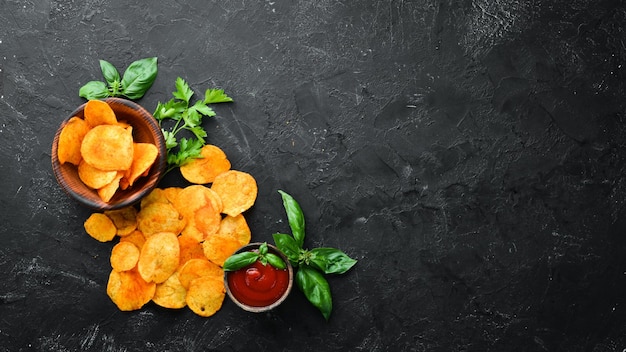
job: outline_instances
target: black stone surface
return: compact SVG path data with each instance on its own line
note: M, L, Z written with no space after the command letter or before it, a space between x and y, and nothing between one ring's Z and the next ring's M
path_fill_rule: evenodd
M626 347L626 183L623 177L626 166L626 6L622 1L562 0L472 0L242 1L0 0L0 351L623 351ZM98 59L106 59L122 70L131 62L151 55L159 58L159 74L153 87L139 102L153 112L158 101L168 100L176 76L184 77L198 93L209 87L223 87L236 103L216 107L218 116L206 122L210 142L223 148L236 168L253 174L259 182L259 198L246 215L256 241L271 241L271 233L288 231L277 189L286 190L300 201L307 220L307 246L337 246L360 262L345 276L329 278L335 306L327 323L297 289L274 313L254 315L236 308L228 299L215 317L201 319L189 310L165 310L151 304L136 312L120 312L106 295L111 243L99 243L85 234L81 224L91 212L67 197L56 184L50 167L50 147L57 125L82 101L77 89L89 80L100 79ZM170 174L162 185L183 185L180 175Z

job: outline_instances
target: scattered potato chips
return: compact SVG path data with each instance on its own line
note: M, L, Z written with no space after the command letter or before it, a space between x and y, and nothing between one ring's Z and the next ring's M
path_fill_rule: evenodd
M114 270L111 271L107 285L107 294L120 310L124 311L128 311L140 309L154 297L156 286L154 282L148 283L139 275L137 269L132 270L119 272Z
M82 142L84 137L90 129L89 125L83 120L75 116L68 120L67 124L63 128L59 136L57 151L59 162L61 164L68 162L77 166L78 166L82 158L80 150Z
M191 281L186 297L187 306L195 313L203 317L208 317L213 315L221 308L225 295L225 288L222 278L218 279L210 276L202 276Z
M136 265L138 261L140 255L140 251L133 243L129 242L118 242L112 249L110 257L110 262L113 270L118 271L127 271L133 269Z
M222 212L228 215L234 216L242 213L251 207L254 203L256 199L258 191L256 180L249 174L241 171L233 170L229 170L217 176L212 184L211 189L217 193L221 199L223 204L223 208Z
M190 182L196 184L203 184L212 183L217 175L229 170L231 168L231 164L226 155L219 147L212 145L204 145L201 150L201 158L194 159L180 167L180 171L183 177Z
M178 240L176 234L169 232L161 232L146 238L146 241L142 247L137 265L138 270L142 278L147 282L151 282L160 283L166 281L168 277L176 271L179 263L180 249Z
M225 295L223 263L226 259L242 246L251 242L251 231L242 213L254 204L257 194L256 181L247 173L230 169L229 163L228 170L217 173L210 187L199 184L182 187L157 188L142 199L138 210L133 206L92 214L85 223L85 229L93 237L101 241L110 241L117 235L120 239L111 252L110 262L112 269L107 286L107 294L120 310L138 310L151 300L157 305L165 308L178 309L186 306L197 315L204 317L212 316L221 308ZM132 176L141 173L138 168L133 174L133 166L126 170L116 170L113 182L132 184ZM137 163L141 163L136 142L133 151ZM216 158L206 153L205 158ZM195 170L199 175L206 171ZM108 188L110 183L99 190Z
M104 214L100 213L94 213L84 222L84 227L87 233L93 238L101 242L105 242L112 241L116 234L117 230L114 224L109 217Z

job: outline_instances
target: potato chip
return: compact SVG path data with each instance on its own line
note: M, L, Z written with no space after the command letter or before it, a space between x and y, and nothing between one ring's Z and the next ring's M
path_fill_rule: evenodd
M213 235L206 238L202 245L205 257L212 262L220 266L224 265L225 260L241 247L241 246L238 240L232 237L216 233Z
M153 234L161 232L171 232L177 234L179 234L185 226L185 220L179 213L174 206L168 203L164 203L154 202L156 203L151 203L141 209L137 216L138 228L146 237L150 237Z
M108 184L103 187L98 189L97 192L100 198L105 202L109 202L115 194L119 188L119 183L123 176L123 172L118 171L114 179Z
M101 242L107 242L113 240L116 234L117 230L114 224L109 217L102 213L92 213L84 223L84 227L87 233L93 238Z
M107 210L103 213L108 216L113 222L117 230L117 236L125 236L131 234L137 227L137 209L133 206L127 206L122 208L113 210Z
M146 240L145 236L141 232L141 231L136 230L131 233L131 234L124 236L120 238L120 242L124 242L128 241L128 242L132 243L141 251L142 248Z
M139 274L136 269L120 272L113 270L111 271L107 285L107 294L120 310L125 311L130 311L139 309L151 300L155 293L156 284L146 282Z
M224 275L223 269L219 266L209 261L205 258L197 258L188 260L178 271L179 280L181 284L184 288L188 289L191 281L199 277L208 276L213 277L217 279L222 279Z
M107 124L112 125L117 124L117 119L115 114L111 107L105 101L99 100L90 100L85 104L84 113L84 118L87 123L92 127L100 125Z
M188 181L195 184L203 184L212 183L217 175L229 170L231 166L231 164L226 155L219 147L212 145L204 145L201 150L201 158L194 159L180 167L180 171L183 177Z
M203 229L198 229L196 222L196 217L195 212L210 203L214 210L221 209L222 205L221 199L219 197L214 191L207 187L200 185L192 185L180 190L173 203L174 207L181 213L186 221L185 227L182 231L183 234L192 237L199 241L203 240L205 236Z
M141 199L140 206L141 209L152 203L164 203L168 205L169 201L164 190L160 188L154 188L150 193Z
M84 135L81 146L81 155L84 160L92 166L98 169L106 171L119 170L125 170L129 169L133 161L133 151L134 153L132 131L130 128L125 128L115 125L97 125Z
M160 232L146 238L146 241L141 250L139 260L137 264L137 268L141 276L145 281L159 283L163 282L176 271L179 263L180 249L178 240L176 234L169 232Z
M195 211L194 216L194 222L196 229L203 233L203 239L217 232L220 226L221 221L222 217L219 211L215 210L210 202Z
M68 120L67 124L63 128L60 133L57 148L57 154L60 165L68 162L77 166L78 166L82 158L80 150L82 142L84 137L90 129L89 125L81 118L74 116Z
M174 203L174 201L180 192L184 188L178 187L167 187L169 188L165 188L162 190L165 197L170 203Z
M222 219L218 232L219 235L232 238L238 242L241 247L251 242L251 232L249 227L245 218L242 214L238 215L233 217L231 216L227 216Z
M133 243L129 242L118 242L112 249L110 257L110 263L114 271L127 271L133 269L136 265L139 259L140 251Z
M83 160L78 164L78 174L80 179L84 184L93 189L98 189L103 187L110 183L114 180L117 175L117 171L104 171L96 168L92 166Z
M241 171L233 170L229 170L217 176L212 184L211 189L217 193L221 199L223 204L223 208L222 212L228 215L234 216L244 212L252 206L256 199L258 191L256 180L249 174Z
M208 276L204 276L195 279L191 282L187 291L186 300L187 306L196 314L203 317L208 317L214 315L221 307L225 297L225 290L223 280Z
M128 186L132 186L137 178L143 175L154 163L159 153L157 148L154 144L148 143L133 143L133 160L130 167L125 174L125 178L128 182Z
M152 299L159 306L172 309L179 309L186 306L186 297L187 291L181 284L178 278L179 277L178 272L174 272L167 280L156 285L155 293Z
M179 267L182 267L188 260L196 258L205 258L201 242L189 236L184 235L180 235L178 238L180 249Z

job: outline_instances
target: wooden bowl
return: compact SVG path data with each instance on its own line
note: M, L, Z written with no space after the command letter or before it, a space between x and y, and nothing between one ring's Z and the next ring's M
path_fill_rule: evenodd
M60 133L71 117L76 116L84 119L84 110L86 103L80 106L69 115L61 124L54 137L52 145L51 159L53 172L61 188L70 196L80 203L95 210L107 210L118 209L136 203L155 188L163 175L167 164L165 141L160 127L152 115L141 106L129 100L118 98L108 98L104 100L111 106L119 121L124 121L132 125L134 142L152 143L157 146L159 153L155 162L150 169L148 175L140 177L133 185L125 190L118 189L115 194L109 202L102 201L96 191L85 185L79 178L76 166L66 162L62 166L59 162L57 152Z

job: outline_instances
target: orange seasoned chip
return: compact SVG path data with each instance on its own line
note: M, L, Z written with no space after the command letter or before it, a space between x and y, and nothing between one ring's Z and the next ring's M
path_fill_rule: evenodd
M107 124L112 125L117 124L117 119L115 114L111 107L105 101L99 100L89 100L86 104L84 110L84 117L86 122L92 127L99 125Z
M110 183L114 180L117 175L117 171L104 171L96 168L92 166L83 160L82 159L78 166L78 174L80 179L84 184L93 189L98 189L103 187Z
M119 188L120 181L123 176L123 172L118 171L114 179L108 184L98 189L97 192L100 198L105 202L109 202L115 194Z
M223 280L209 276L205 276L194 279L190 284L187 292L186 299L187 306L196 314L203 317L208 317L214 315L221 307L225 297L225 290Z
M141 209L152 203L165 203L165 204L169 203L169 201L164 190L160 188L154 188L152 191L141 200L140 205Z
M147 238L140 252L140 256L137 265L138 270L141 276L145 281L159 283L163 282L176 271L179 263L180 249L178 240L176 234L169 232L159 232Z
M138 228L146 237L150 237L152 234L162 232L171 232L175 234L179 234L185 226L185 221L173 205L166 203L155 202L147 205L140 210L137 216Z
M93 238L101 242L107 242L113 240L116 234L117 230L113 222L105 214L101 213L92 213L84 223L84 227L87 233Z
M141 232L141 231L136 230L134 231L128 235L124 236L120 238L120 242L128 242L132 243L140 250L141 250L146 240L145 236Z
M80 150L82 142L84 137L90 129L89 125L81 118L74 116L68 120L68 121L61 131L59 138L57 149L57 152L59 163L63 164L67 162L78 166L82 158Z
M212 262L222 267L225 261L225 260L241 247L241 246L238 240L232 237L215 233L214 235L207 237L203 243L203 250L206 258Z
M139 259L140 251L133 243L127 241L117 243L112 249L110 257L110 263L113 270L118 271L127 271L133 269L136 265Z
M183 188L179 187L167 187L162 190L165 197L170 203L174 203L174 201L180 192Z
M196 229L203 233L203 239L217 232L219 228L222 219L221 214L214 208L210 202L198 209L194 213L194 221Z
M133 161L125 176L129 186L133 185L136 179L144 174L144 172L148 171L155 161L159 153L157 148L154 144L148 143L133 143Z
M212 208L219 213L222 206L222 202L218 195L211 189L202 185L192 185L186 187L179 191L173 203L174 207L181 213L186 221L185 227L182 231L182 233L196 239L196 240L201 241L204 239L205 235L203 231L199 229L196 223L196 211L210 203Z
M181 284L178 278L179 276L177 272L174 272L167 280L161 283L157 284L154 296L152 300L158 305L165 308L176 309L182 308L186 306L186 297L187 291Z
M189 236L185 235L179 235L178 239L180 247L180 257L179 266L181 266L191 259L198 258L205 258L201 242Z
M125 236L131 234L137 227L137 209L132 206L127 206L120 209L110 210L104 211L104 214L108 216L113 222L117 230L117 236Z
M241 171L233 170L229 170L217 176L212 184L211 189L217 193L221 199L223 204L223 208L222 212L228 215L234 216L244 212L252 206L256 199L258 191L256 180L249 174Z
M125 311L130 311L139 309L151 300L154 295L156 287L156 283L148 283L140 276L136 269L120 272L113 270L111 271L107 285L107 294L120 310Z
M131 128L125 128L115 125L99 125L94 127L86 133L82 141L81 148L81 155L84 160L92 166L101 170L109 171L116 170L126 170L130 168L133 160L133 140Z
M183 177L189 182L197 184L203 184L212 183L217 175L229 170L231 166L231 164L226 155L220 148L214 145L204 145L201 150L201 158L194 159L180 167L180 171Z
M198 277L209 276L213 277L217 279L222 279L224 274L223 269L219 266L209 261L205 258L197 258L188 260L178 271L179 275L179 280L184 288L188 289L191 282Z
M218 232L219 236L229 237L234 239L238 242L241 247L251 242L251 232L249 227L245 218L241 213L236 216L227 216L222 219Z

